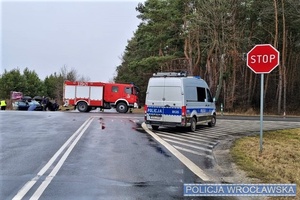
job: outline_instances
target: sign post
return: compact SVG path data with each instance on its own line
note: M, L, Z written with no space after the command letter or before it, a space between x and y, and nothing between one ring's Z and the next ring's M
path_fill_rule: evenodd
M260 113L260 153L262 152L263 148L263 107L264 101L263 103L264 89L264 74L265 74L269 73L279 65L279 59L280 55L279 51L269 44L261 44L254 46L247 54L247 65L253 72L257 74L261 74L261 82Z
M260 144L259 142L260 146L260 153L262 153L263 147L263 113L264 103L263 99L264 101L263 95L264 97L264 75L262 72L261 77L261 92L260 97L261 95L260 100Z

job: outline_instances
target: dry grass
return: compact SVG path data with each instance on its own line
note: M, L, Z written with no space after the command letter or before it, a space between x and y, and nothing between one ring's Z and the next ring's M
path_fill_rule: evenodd
M140 108L136 109L138 108L132 109L132 113L139 114L144 114L144 107Z
M70 106L64 107L65 106L60 106L59 109L61 111L65 111L74 110L74 106Z
M244 137L236 141L231 149L231 153L238 166L245 171L249 177L257 178L261 180L262 183L296 183L299 188L300 182L300 129L291 129L289 130L284 130L268 132L265 132L263 138L263 150L261 154L259 152L259 136ZM297 188L297 198L300 198L300 189ZM278 197L270 199L288 199L286 198L281 198Z

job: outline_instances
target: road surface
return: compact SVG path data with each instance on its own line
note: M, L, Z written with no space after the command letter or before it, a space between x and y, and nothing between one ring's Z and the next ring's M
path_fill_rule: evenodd
M148 126L148 133L141 127L143 120L143 115L135 114L121 114L112 112L106 113L94 112L88 113L66 112L51 112L5 111L0 113L0 123L1 131L0 142L1 146L0 157L0 199L183 199L183 183L202 183L205 175L213 182L234 182L234 175L224 171L216 170L216 166L220 166L215 155L215 149L222 152L226 150L216 148L222 144L226 144L239 135L255 133L259 130L259 121L251 119L219 119L216 127L210 128L201 125L196 133L163 128L157 131L153 131ZM265 129L274 129L300 127L300 123L296 120L290 121L271 121L265 122ZM174 148L172 152L165 144L161 144L157 137L161 139ZM193 164L198 167L203 174L197 172L190 168ZM195 198L199 199L210 199L208 198ZM182 155L185 159L177 156Z

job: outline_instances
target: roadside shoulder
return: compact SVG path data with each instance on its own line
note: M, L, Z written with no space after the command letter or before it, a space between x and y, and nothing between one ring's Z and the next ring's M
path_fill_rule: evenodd
M238 184L257 183L262 183L261 180L253 178L248 177L245 171L241 170L233 161L233 159L230 153L230 149L234 142L236 140L243 137L239 135L235 136L231 135L230 136L223 139L217 144L213 150L213 154L215 159L215 163L213 168L212 171L214 171L214 176L218 176L220 183ZM265 200L269 198L267 197L241 197L242 200L249 199L249 200L256 199Z

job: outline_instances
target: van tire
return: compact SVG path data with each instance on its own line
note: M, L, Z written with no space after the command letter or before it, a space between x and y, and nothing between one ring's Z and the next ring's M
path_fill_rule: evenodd
M87 112L88 108L88 106L86 102L84 102L82 101L78 103L76 107L77 107L78 111L83 112Z
M155 125L153 125L151 126L153 130L158 130L159 126Z
M195 132L196 130L196 120L193 116L191 119L191 123L190 130L191 132Z
M208 122L208 126L210 127L214 127L216 124L216 117L214 114L213 117L212 117L210 122Z
M128 107L126 103L122 102L121 102L117 104L116 108L117 112L122 113L127 113L128 109Z

